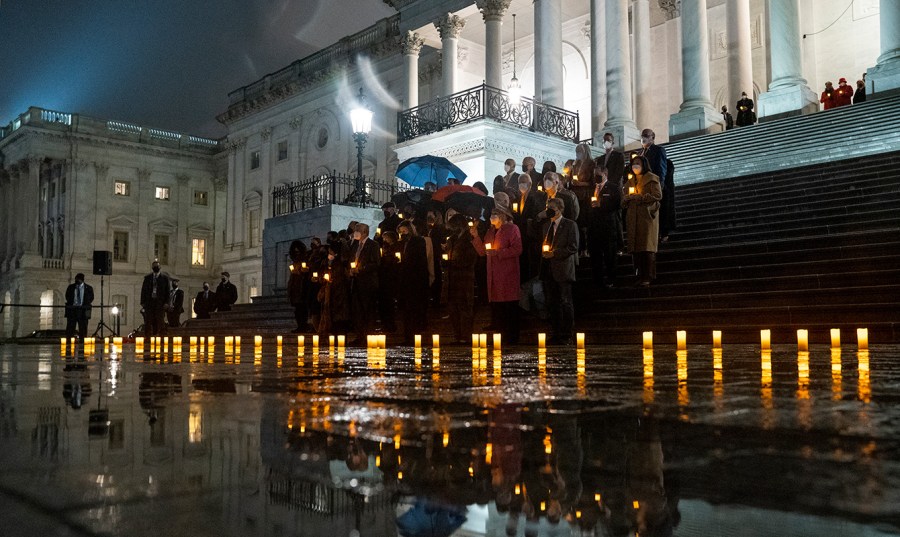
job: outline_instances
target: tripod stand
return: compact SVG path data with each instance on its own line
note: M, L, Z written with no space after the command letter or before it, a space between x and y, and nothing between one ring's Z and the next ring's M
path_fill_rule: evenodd
M104 322L104 312L105 308L104 295L104 276L101 274L101 291L100 320L92 336L95 337L105 337L107 331L113 335L118 336L118 333L110 327Z

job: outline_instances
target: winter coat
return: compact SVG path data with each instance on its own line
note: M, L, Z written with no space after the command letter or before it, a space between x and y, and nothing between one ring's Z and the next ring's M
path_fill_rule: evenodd
M659 211L662 194L659 177L652 173L646 173L641 176L631 174L625 185L625 198L623 198L623 206L626 210L626 226L628 249L629 253L638 252L656 252L658 245L659 223ZM631 187L635 188L635 194L642 196L638 199L628 199L627 193Z
M486 234L483 241L477 237L473 239L473 245L480 256L486 256L485 243L491 243L495 253L487 257L487 276L488 298L490 302L507 302L519 300L520 282L520 274L519 259L522 253L522 240L518 227L510 222L501 226L499 230L492 227Z

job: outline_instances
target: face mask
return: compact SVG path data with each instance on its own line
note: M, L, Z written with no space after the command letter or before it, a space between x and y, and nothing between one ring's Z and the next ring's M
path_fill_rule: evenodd
M523 173L527 173L528 172L528 168L524 163L522 166L522 171Z
M390 217L391 213L388 211L383 211L384 217L386 218Z
M495 226L498 226L500 223L500 218L496 216L491 216L490 219L491 224Z
M604 141L603 145L604 149L610 149L613 147L613 143L609 141Z
M353 236L354 240L358 240L357 241L362 239L362 236L360 232L354 232Z
M552 189L554 186L554 182L550 180L545 180L543 184L544 184L545 191L546 190Z
M640 174L642 171L642 167L640 166L634 166L633 164L632 169L632 171L636 174Z
M222 283L226 283L227 282L227 278L223 277L221 280Z
M641 137L641 143L644 145L648 145L652 143L652 140L648 137Z
M552 219L555 218L555 217L557 214L556 210L552 208L548 208L546 211L547 216Z
M399 234L400 240L406 240L409 234L407 233L401 233Z
M513 165L505 165L505 170L507 173L511 173L513 171L514 167Z
M81 280L77 280L75 281L76 285L80 285L79 286L83 284L83 281Z
M329 253L328 258L329 261L333 261L335 259L335 255L334 254L330 254Z
M203 288L204 291L208 291L209 290L209 286L208 285L204 285Z
M522 193L527 192L530 188L528 184L526 183L520 183L519 186L519 191Z
M152 271L155 273L159 273L160 271L160 267L156 266L152 268Z

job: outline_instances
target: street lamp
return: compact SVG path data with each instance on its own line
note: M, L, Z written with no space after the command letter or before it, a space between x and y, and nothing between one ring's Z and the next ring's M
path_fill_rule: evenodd
M509 101L514 106L518 106L521 101L521 85L516 76L516 47L515 43L516 37L516 14L513 14L513 75L508 88Z
M111 313L115 319L115 335L118 336L120 335L120 316L119 318L120 310L118 305L114 305L111 309Z
M362 88L360 88L358 100L354 109L351 110L350 115L353 133L353 138L357 145L357 173L355 189L347 200L353 202L358 202L360 207L364 207L370 199L365 189L365 181L362 168L363 153L363 149L366 143L368 135L371 130L373 113L366 105L365 99Z

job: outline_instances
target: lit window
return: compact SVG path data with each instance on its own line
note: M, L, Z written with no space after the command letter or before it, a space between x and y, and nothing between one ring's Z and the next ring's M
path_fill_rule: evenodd
M157 191L155 196L157 200L161 200L168 201L170 198L170 187L163 187L157 186L155 190Z
M205 266L206 262L206 239L192 239L192 255L191 262L192 266Z
M195 190L194 195L193 203L196 205L207 206L208 204L208 200L209 196L207 191L203 191Z
M249 246L254 247L258 246L260 241L260 213L258 209L249 211L248 225L249 227Z
M116 261L128 261L128 250L129 236L128 232L114 232L113 251L113 259Z
M169 239L168 235L155 235L154 248L154 258L158 260L160 264L168 264L169 244Z
M253 170L260 168L260 151L252 151L251 156L250 169Z
M277 146L278 156L278 160L281 161L288 159L288 145L287 141L280 141Z
M130 196L130 183L125 181L115 181L115 189L114 194L118 196Z

